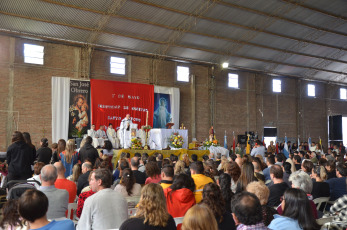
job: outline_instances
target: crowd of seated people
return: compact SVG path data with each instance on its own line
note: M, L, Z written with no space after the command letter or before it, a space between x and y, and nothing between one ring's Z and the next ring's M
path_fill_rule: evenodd
M23 193L19 200L9 199L3 207L3 218L0 223L1 229L62 229L98 229L202 229L236 229L240 230L253 229L296 229L313 230L321 227L316 221L324 212L333 216L334 221L347 221L347 198L346 183L347 171L345 150L336 147L325 154L319 145L311 149L305 149L305 145L290 149L289 158L269 145L268 149L261 147L262 143L258 141L252 154L232 153L228 156L213 154L202 156L184 154L180 156L172 155L165 158L160 152L152 155L138 153L132 154L122 152L117 162L111 162L112 155L109 144L105 142L105 151L99 151L93 147L91 138L86 138L81 148L76 151L74 140L60 140L48 147L48 140L44 137L40 142L41 146L37 151L30 139L30 134L16 131L13 135L12 143L7 150L7 167L1 167L8 180L27 180L32 187ZM328 196L331 202L317 210L314 199ZM68 203L78 203L75 215L67 216ZM135 208L136 215L129 216L128 210ZM76 226L67 219L72 219L77 222ZM180 225L174 222L181 218ZM41 202L43 206L39 208L37 202Z

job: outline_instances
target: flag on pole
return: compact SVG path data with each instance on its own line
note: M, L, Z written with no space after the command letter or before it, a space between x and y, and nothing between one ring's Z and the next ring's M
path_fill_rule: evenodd
M319 138L319 142L321 149L322 147L322 141L320 136Z
M298 139L297 148L298 146L297 151L299 151L300 141L298 136Z
M233 135L233 153L235 154L236 143L235 140L235 135Z
M311 138L310 136L308 139L308 150L310 150L312 145Z
M287 159L288 157L289 159L289 150L287 142L287 136L285 136L285 142L284 146L283 153Z
M266 148L265 143L264 136L262 136L262 140L263 146L265 146Z
M250 150L249 137L250 136L248 133L247 137L247 141L246 154L250 154Z
M226 148L228 148L227 145L227 139L226 132L225 130L224 143L224 148L228 149Z
M276 139L276 154L280 153L279 152L279 148L277 140L277 136Z

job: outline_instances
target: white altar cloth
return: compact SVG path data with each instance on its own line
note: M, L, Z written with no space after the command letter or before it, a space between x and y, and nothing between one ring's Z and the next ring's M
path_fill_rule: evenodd
M169 141L170 136L174 133L179 133L183 138L184 143L182 147L183 149L187 149L188 145L188 130L174 129L151 129L149 132L148 146L149 144L150 148L150 149L159 150L161 150L167 148Z
M212 152L214 155L214 159L216 159L217 153L221 153L222 156L224 156L228 157L229 155L229 150L223 147L219 146L211 146L209 147L200 147L199 150L209 150L211 154Z

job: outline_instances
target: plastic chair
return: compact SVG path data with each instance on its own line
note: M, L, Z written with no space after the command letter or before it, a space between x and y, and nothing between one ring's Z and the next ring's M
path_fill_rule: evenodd
M317 211L318 211L323 203L325 203L324 207L324 211L327 204L327 202L329 202L330 197L320 197L313 200L313 201L316 205Z
M75 216L77 209L77 203L69 203L68 206L68 212L67 217L73 221L75 226L77 225L78 221L75 220ZM72 214L71 212L72 209ZM72 216L72 220L71 218Z
M138 208L132 208L128 209L128 215L129 217L134 216L136 215L137 209Z
M177 227L179 224L182 224L183 220L184 217L178 217L174 218L174 220Z

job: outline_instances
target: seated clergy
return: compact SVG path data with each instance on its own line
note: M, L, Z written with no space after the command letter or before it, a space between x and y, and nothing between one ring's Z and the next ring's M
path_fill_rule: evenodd
M93 124L92 123L91 128L92 129L88 130L87 134L88 132L88 136L90 136L93 140L93 145L96 149L98 147L99 143L97 137L97 131L95 129L95 125Z
M104 126L102 125L100 125L99 129L96 133L96 137L98 138L98 142L99 146L104 146L104 140L108 139L107 136L106 131L105 133Z
M117 134L115 130L114 128L113 130L113 126L110 122L107 130L107 136L110 141L111 141L113 148L114 148L118 149L119 147L119 139L117 138Z

